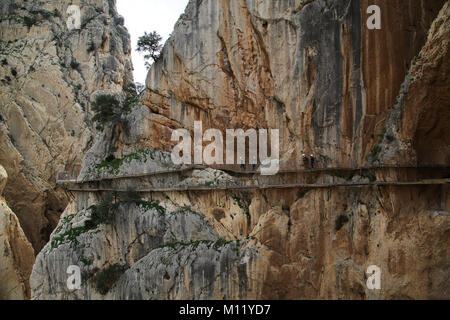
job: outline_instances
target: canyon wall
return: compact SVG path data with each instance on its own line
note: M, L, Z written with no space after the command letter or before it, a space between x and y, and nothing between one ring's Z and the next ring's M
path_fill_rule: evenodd
M92 144L94 134L90 104L93 94L98 91L121 92L124 83L132 81L129 35L116 11L114 1L93 0L89 1L75 1L69 4L79 5L81 12L81 28L70 31L66 24L69 17L67 10L69 3L65 1L2 1L0 9L1 15L0 33L1 37L0 68L1 85L0 140L1 150L0 161L10 176L5 192L5 198L18 217L27 236L37 251L41 249L58 222L60 215L69 201L62 189L55 186L57 171L78 171L83 156Z
M149 72L142 104L123 117L124 124L108 130L86 154L79 178L147 172L150 166L166 166L164 152L172 150L171 132L179 127L193 130L193 121L202 120L204 128L280 128L282 160L299 159L302 153L314 153L321 167L352 167L387 164L420 165L447 165L449 160L448 139L448 50L450 5L445 1L273 1L251 0L231 1L191 0L158 59ZM376 186L311 189L299 188L244 191L221 190L157 192L141 193L141 199L116 198L112 222L95 224L94 214L102 195L97 192L75 192L75 200L66 210L50 241L37 257L31 279L33 299L419 299L449 298L450 252L448 187L439 185L412 186ZM413 167L409 172L379 168L371 178L358 173L346 176L333 176L325 172L311 177L310 184L325 181L398 180L406 176L420 177L427 174ZM372 4L381 6L382 30L367 30L367 7ZM368 290L366 269L371 265L380 266L382 273L382 290ZM80 290L68 290L66 269L71 265L79 265L83 280ZM223 173L201 170L192 174L206 178L211 186ZM139 188L138 179L134 185L115 183L122 189Z
M1 254L0 275L0 300L7 300L11 299L20 300L25 299L30 297L30 293L29 279L34 261L34 251L31 245L25 236L23 231L17 218L8 206L3 197L2 193L7 182L8 177L4 168L0 165L0 250Z
M193 120L202 119L205 128L276 128L281 130L281 151L284 159L299 159L302 152L314 154L324 166L357 166L363 163L385 128L388 116L395 103L401 85L413 59L425 43L428 29L444 2L436 1L427 4L423 1L350 1L333 2L291 0L278 2L263 1L229 2L190 2L186 15L179 20L171 37L163 50L163 57L150 71L147 82L148 91L142 102L151 109L150 145L157 148L170 147L171 131L178 127L193 128ZM371 4L379 4L382 14L382 30L368 30L366 26L367 8Z
M121 92L124 85L133 81L132 72L130 38L121 18L116 12L115 1L99 0L59 1L37 1L5 0L0 3L0 163L8 171L9 179L3 194L9 206L17 217L24 232L37 254L49 239L70 199L61 187L56 187L56 173L62 171L79 171L83 156L92 145L96 132L91 120L92 114L90 103L94 94L103 91L114 93ZM81 28L70 30L67 25L69 5L78 5L81 12ZM27 259L32 264L22 266L24 270L31 268L34 259L33 255ZM0 270L5 261L1 259Z

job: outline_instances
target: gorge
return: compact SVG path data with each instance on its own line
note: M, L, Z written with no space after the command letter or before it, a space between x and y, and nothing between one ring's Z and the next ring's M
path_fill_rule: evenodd
M179 19L158 60L151 66L141 99L113 125L105 125L103 131L95 129L91 102L100 94L110 94L122 99L133 81L130 38L113 0L37 1L4 0L0 4L0 75L0 166L0 226L0 299L313 299L450 299L450 202L448 194L450 151L450 89L449 75L450 3L443 0L333 0L191 0ZM278 187L271 187L256 171L214 167L186 168L172 161L170 154L177 143L171 135L178 130L191 134L197 121L224 134L227 129L279 130L280 171L276 175ZM66 25L68 5L78 5L81 10L81 28L69 31ZM67 290L67 269L74 264L81 269L82 282L80 290ZM382 273L381 290L371 290L366 286L368 266L377 265ZM381 13L381 29L367 29L368 7L377 4ZM316 170L305 170L286 164L301 163L302 153L313 154L318 161ZM246 188L232 184L241 180L260 182L256 187ZM69 172L67 179L57 185L57 172Z

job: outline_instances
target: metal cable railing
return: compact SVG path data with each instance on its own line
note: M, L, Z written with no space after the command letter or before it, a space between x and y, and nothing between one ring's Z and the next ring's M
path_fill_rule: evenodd
M260 183L254 179L252 183L227 182L216 185L206 185L202 184L198 185L187 185L166 187L160 186L155 186L133 190L134 191L143 193L156 192L183 191L197 191L220 190L233 190L276 189L303 188L311 189L318 188L354 187L373 186L401 186L424 185L437 185L448 184L450 183L450 179L427 179L429 180L405 181L390 181L356 182L319 183L286 183L282 184ZM130 189L125 189L97 186L98 187L82 186L75 185L68 188L69 191L90 192L100 192L107 191L126 192Z
M188 171L205 169L209 168L237 174L256 174L260 173L260 168L253 165L214 165L210 166L200 165L191 165L176 169L158 170L150 172L136 174L132 174L108 176L78 180L75 174L68 172L61 172L57 174L57 183L61 184L70 183L82 183L124 179L137 178L143 178L158 175L174 173L180 173ZM289 162L280 163L280 168L277 174L290 173L310 173L333 172L343 171L354 172L367 170L388 169L416 169L449 168L450 166L446 165L388 165L353 167L333 167L327 168L323 167L311 168L305 168L305 166L296 162L296 166Z
M305 172L315 172L332 171L326 175L319 175L297 174L299 171L292 171L296 174L281 174L268 176L258 175L242 175L238 177L223 176L215 177L187 177L188 179L177 176L158 178L151 175L143 175L151 179L140 180L138 184L134 181L135 177L120 176L115 179L101 179L94 181L75 181L69 184L68 189L72 191L84 191L88 192L103 191L125 191L126 187L131 187L139 186L137 192L201 190L227 190L266 189L271 188L275 189L292 188L318 188L345 187L403 185L421 185L444 184L449 183L447 166L434 166L430 168L444 168L446 171L427 171L426 174L407 171L398 175L384 174L373 170L389 168L399 169L401 167L377 167L352 169L346 168L334 168L309 170ZM402 166L402 168L417 168L419 167ZM346 172L333 172L340 170L346 170Z

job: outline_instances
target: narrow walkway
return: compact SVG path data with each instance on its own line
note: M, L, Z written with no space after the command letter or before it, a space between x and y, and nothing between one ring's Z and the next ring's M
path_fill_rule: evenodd
M196 185L188 186L177 186L166 188L157 188L159 187L144 189L137 189L132 191L144 193L157 192L184 191L196 191L219 190L233 190L276 189L299 188L310 188L308 189L318 188L355 187L374 186L402 186L425 185L442 185L450 183L450 179L427 179L427 180L400 182L377 182L379 181L363 183L365 182L360 182L317 184L278 184L270 185L272 184L260 185L256 184L252 185L245 185L227 184L211 186ZM88 186L83 185L79 186L69 186L66 190L77 192L100 192L107 191L126 192L129 190L124 190L109 188L91 188Z
M87 179L79 180L73 176L74 174L67 172L61 172L57 174L56 184L66 184L96 182L110 180L116 180L134 178L143 178L157 175L161 175L173 173L181 173L196 170L203 170L209 168L237 174L260 174L260 170L254 170L248 167L242 167L238 165L228 166L225 165L215 166L192 165L177 169L159 170L146 173L124 175L118 176L109 176L92 179ZM449 169L450 166L442 165L405 166L397 166L387 165L385 166L370 166L354 168L345 167L323 168L317 168L309 169L294 167L281 167L277 175L285 173L306 173L341 172L360 172L372 170L387 169Z
M182 173L199 169L206 169L206 166L191 166L170 170L159 170L143 174L113 176L87 180L69 179L69 173L63 173L58 176L57 183L63 185L68 191L79 192L95 192L110 191L125 192L131 188L135 191L144 193L178 191L237 190L254 190L300 188L326 188L349 187L380 186L444 185L450 184L449 166L380 166L353 168L331 168L301 169L293 168L285 169L272 176L261 176L257 170L251 170L239 172L231 168L223 168L219 170L232 172L240 176L217 179L217 177L206 178L190 177L184 178L180 175L169 175L173 173ZM326 173L326 175L317 175L321 173ZM217 166L209 168L218 169Z
M441 210L433 210L435 211L430 211L434 214L442 216L450 217L450 213L449 211Z

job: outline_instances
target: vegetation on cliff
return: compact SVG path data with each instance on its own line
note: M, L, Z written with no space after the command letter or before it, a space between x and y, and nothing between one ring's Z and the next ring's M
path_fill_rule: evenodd
M157 61L161 57L161 53L162 45L161 46L162 37L155 31L149 33L145 32L143 36L139 37L137 44L137 52L145 52L144 59L146 60L145 64L148 70L152 63L149 62L150 59L153 62Z

